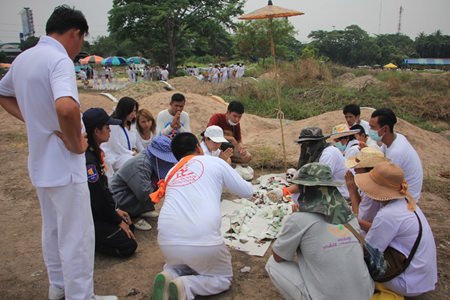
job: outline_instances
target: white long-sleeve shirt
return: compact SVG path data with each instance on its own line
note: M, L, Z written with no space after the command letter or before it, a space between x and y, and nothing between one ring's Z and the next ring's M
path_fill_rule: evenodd
M129 130L120 126L110 126L111 131L110 136L108 142L102 144L101 147L105 154L105 160L108 166L108 167L112 167L112 171L116 171L129 159L133 156L133 149L139 151L141 147L138 147L137 143L136 130Z
M157 116L157 135L163 135L167 136L183 132L191 132L190 123L190 119L188 113L183 111L181 113L180 119L181 127L176 130L172 128L171 123L174 117L174 116L169 113L168 108L159 112Z

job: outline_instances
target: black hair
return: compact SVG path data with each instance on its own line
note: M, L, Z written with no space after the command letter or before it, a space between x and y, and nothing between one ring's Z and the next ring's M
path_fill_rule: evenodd
M81 11L77 10L66 5L63 5L56 7L46 24L46 33L47 35L55 33L59 34L63 34L69 30L74 28L80 30L80 36L87 34L89 29L86 18Z
M187 132L182 132L184 133L180 133L174 137L171 143L171 149L173 154L177 160L181 159L185 156L195 153L196 149L199 144L197 139L195 135L191 133Z
M380 127L387 125L388 125L391 133L393 133L394 127L394 126L397 122L397 119L395 114L391 109L387 108L376 109L372 114L371 117L372 118L378 117L378 123Z
M354 115L355 116L359 116L361 114L360 107L359 105L355 104L349 104L345 106L344 106L343 110L343 114L350 113Z
M231 101L228 106L227 111L231 113L231 112L235 112L239 114L243 114L244 112L244 107L242 103L237 101Z
M367 134L365 131L364 127L359 124L355 124L357 125L352 125L354 126L350 127L350 130L355 130L359 129L360 130L359 133L360 134L368 135Z
M122 120L122 122L121 126L124 127L125 125L126 117L134 110L138 111L139 109L139 105L137 101L130 97L122 97L119 101L115 110L112 114L111 117Z
M347 136L346 136L338 138L337 140L347 139L348 137L349 141L351 141L356 139L354 135L355 134Z
M177 93L173 94L171 98L171 102L169 103L178 102L182 102L186 100L184 95L180 93Z
M102 149L101 151L100 146L95 140L94 135L95 129L97 129L101 130L106 124L106 123L102 124L97 124L96 126L87 128L86 126L87 142L90 148L92 148L96 156L100 161L101 159L101 155Z

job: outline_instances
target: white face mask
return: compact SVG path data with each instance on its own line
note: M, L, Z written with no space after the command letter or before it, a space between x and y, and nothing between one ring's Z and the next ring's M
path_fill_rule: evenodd
M239 124L240 123L235 123L228 119L228 122L231 126L235 126Z

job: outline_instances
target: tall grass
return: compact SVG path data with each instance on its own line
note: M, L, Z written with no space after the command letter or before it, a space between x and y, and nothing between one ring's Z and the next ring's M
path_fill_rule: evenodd
M328 111L341 109L347 104L352 103L376 108L389 107L393 109L399 117L407 120L427 130L438 131L450 128L450 75L421 74L414 72L391 72L375 70L356 70L318 62L311 59L307 59L281 65L279 69L281 90L282 109L287 119L297 120L315 116ZM275 92L275 77L272 69L258 81L237 90L233 96L243 102L248 112L266 117L275 117L277 109L277 100ZM381 80L380 84L372 85L359 90L345 87L333 79L351 70L358 75L371 75L376 79ZM433 121L439 121L439 126L434 125Z

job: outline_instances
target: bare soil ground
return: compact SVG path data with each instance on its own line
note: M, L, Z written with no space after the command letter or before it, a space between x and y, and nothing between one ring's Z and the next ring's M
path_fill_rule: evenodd
M34 189L29 180L27 168L27 139L24 125L10 116L4 111L0 109L0 159L2 163L0 179L0 227L3 233L0 251L3 266L0 272L0 299L47 299L48 281L41 250L41 218L38 200ZM404 121L399 121L398 130L407 136L421 157L425 172L425 186L420 205L426 215L435 235L438 257L439 282L435 291L417 298L422 300L439 299L448 299L450 280L449 252L450 246L450 218L450 179L438 176L450 172L450 141L446 137L420 129ZM95 262L95 289L97 294L116 294L122 299L149 299L151 294L151 284L154 277L163 267L163 258L156 241L156 221L149 220L154 229L147 232L137 232L138 249L136 255L126 260L115 259L97 255ZM231 289L223 294L211 297L199 297L199 299L281 299L265 272L264 267L270 251L262 258L254 257L232 250L234 279ZM258 174L270 172L260 168L266 166L277 166L281 169L283 160L279 124L277 120L262 118L245 113L242 123L244 140L255 157L254 163ZM210 116L216 112L225 112L226 104L214 97L206 96L206 92L195 86L195 81L178 79L171 83L187 96L186 111L190 113L193 132L198 135L205 127ZM305 120L284 122L287 157L288 165L295 165L300 149L292 142L299 134L301 128L312 125L322 127L327 134L333 125L344 122L341 112L335 111ZM144 108L148 108L155 115L162 109L166 108L173 92L168 92L158 88L148 90L142 86L142 91L128 90L128 94L136 98ZM115 104L94 92L82 92L80 96L83 110L92 107L104 107L108 112L112 110ZM250 273L241 273L240 269L245 266L251 266ZM367 119L371 110L363 110L363 117ZM120 97L123 91L115 95Z

